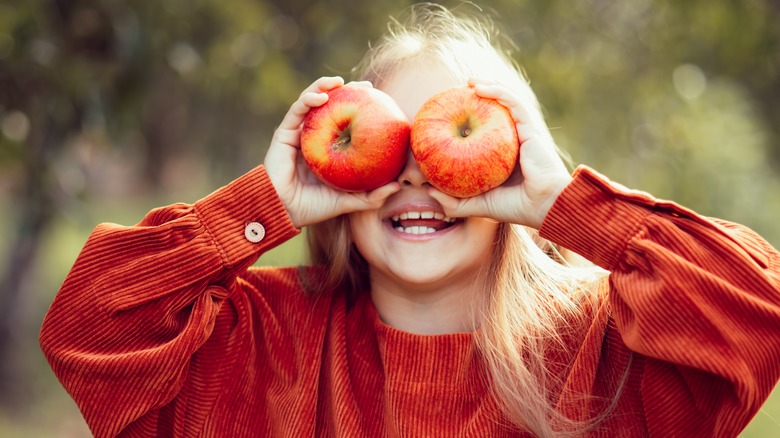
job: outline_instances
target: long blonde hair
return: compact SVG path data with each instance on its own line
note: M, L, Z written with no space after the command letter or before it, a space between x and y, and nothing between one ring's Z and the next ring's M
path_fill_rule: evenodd
M553 373L548 366L550 355L570 361L574 358L572 347L581 339L599 299L596 284L606 273L592 266L575 266L567 261L566 252L540 237L535 230L514 224L501 224L490 263L486 266L489 282L487 290L476 304L475 321L480 328L475 335L475 341L487 365L494 397L506 416L516 427L528 430L538 436L576 436L593 428L607 413L591 418L566 416L557 404L563 389L561 370ZM495 24L484 17L479 19L461 17L440 5L418 4L408 9L404 20L392 20L385 35L373 45L355 69L356 79L370 80L378 89L398 69L411 62L443 62L462 82L473 76L495 80L513 88L538 109L538 102L528 82L503 47ZM310 227L308 236L312 264L328 266L328 279L322 287L357 292L368 290L368 265L353 244L347 215ZM545 123L540 110L532 115L540 123Z

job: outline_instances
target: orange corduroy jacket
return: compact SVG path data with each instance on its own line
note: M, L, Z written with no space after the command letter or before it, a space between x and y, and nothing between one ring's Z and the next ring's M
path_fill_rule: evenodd
M430 336L414 335L384 325L366 294L349 303L343 290L314 296L304 294L298 269L251 267L260 255L297 234L261 165L193 205L179 204L153 210L136 227L102 223L92 233L48 311L40 335L41 346L59 380L78 405L94 436L281 437L341 436L346 437L523 436L508 426L487 387L486 371L470 333ZM619 187L587 167L580 167L545 219L539 233L610 271L603 288L606 296L562 369L565 393L590 395L560 402L569 413L598 413L621 387L610 416L589 435L624 437L732 437L745 427L764 402L780 376L780 256L769 244L743 226L703 217L677 205Z

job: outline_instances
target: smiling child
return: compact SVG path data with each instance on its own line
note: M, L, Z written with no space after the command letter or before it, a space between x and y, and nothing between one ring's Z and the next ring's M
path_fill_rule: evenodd
M41 346L58 378L78 405L95 436L206 436L210 437L299 436L399 437L404 436L586 436L655 437L736 436L758 411L780 376L780 254L761 238L743 226L699 215L674 203L621 187L584 165L569 173L547 128L532 89L500 47L484 20L457 16L441 6L417 5L373 46L355 70L359 81L346 84L340 77L321 77L299 95L275 133L264 163L192 205L178 204L153 210L135 226L100 224L93 232L53 302L41 330ZM495 99L512 113L521 146L516 172L504 185L472 198L453 198L430 186L410 153L397 180L368 193L346 193L321 184L303 164L299 148L301 123L308 110L326 103L328 91L341 87L375 87L389 94L411 120L425 101L440 90L469 85L483 98ZM312 265L287 268L251 267L261 255L299 233L308 227Z

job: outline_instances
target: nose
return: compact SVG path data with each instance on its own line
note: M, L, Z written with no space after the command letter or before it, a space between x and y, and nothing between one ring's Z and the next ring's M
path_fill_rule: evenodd
M425 185L429 185L426 178L421 172L411 151L408 153L407 162L396 180L400 183L402 187L421 187Z

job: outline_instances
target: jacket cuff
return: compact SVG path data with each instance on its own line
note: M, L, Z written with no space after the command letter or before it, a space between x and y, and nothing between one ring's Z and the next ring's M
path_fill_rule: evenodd
M292 223L287 211L282 204L266 172L264 166L260 165L223 187L195 203L195 210L220 251L226 267L234 267L251 257L256 257L288 240L301 232Z
M546 216L539 230L540 236L579 254L599 266L608 270L613 270L631 238L635 236L647 216L651 215L653 211L647 208L656 205L656 200L647 193L626 189L586 166L579 166L573 174L573 180L561 193Z

